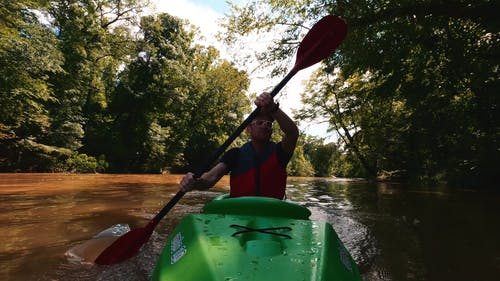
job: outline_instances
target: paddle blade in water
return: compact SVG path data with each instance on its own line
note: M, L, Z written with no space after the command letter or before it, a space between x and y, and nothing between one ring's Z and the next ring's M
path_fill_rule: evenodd
M145 226L146 227L134 229L128 232L122 236L107 248L99 255L95 261L96 264L107 265L119 263L134 256L138 253L140 249L149 239L157 223L157 220L153 220Z
M344 20L334 15L329 15L324 17L313 26L303 39L298 49L294 69L297 71L308 67L319 62L330 55L340 44L343 41L347 34L347 26Z
M335 50L345 37L347 33L347 27L345 21L336 16L331 15L323 18L312 27L299 46L294 67L290 72L273 90L270 94L273 96L300 70L308 67L320 61L328 56ZM95 262L98 264L111 264L118 263L136 255L140 249L148 240L157 224L180 199L185 194L180 190L146 227L133 230L118 239L99 255ZM213 163L256 115L257 108L218 150L214 155L213 160L208 162L209 165L200 170L203 172Z

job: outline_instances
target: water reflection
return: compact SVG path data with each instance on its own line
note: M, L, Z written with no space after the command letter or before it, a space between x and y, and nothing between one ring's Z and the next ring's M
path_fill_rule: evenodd
M441 186L415 188L407 186L379 183L368 183L360 181L319 180L301 181L290 181L290 199L299 201L313 210L313 218L330 222L357 262L363 274L364 280L496 280L500 273L500 247L498 241L500 226L496 223L500 208L500 197L498 193L490 191L456 190Z
M311 219L328 222L332 225L340 238L353 257L364 274L366 279L366 273L372 265L376 255L377 251L375 240L370 231L362 220L359 201L360 193L355 191L357 185L365 186L367 184L361 181L341 180L323 180L313 179L308 182L304 182L299 179L296 181L291 181L287 193L290 199L306 206L312 211ZM388 278L377 278L376 280L391 280Z

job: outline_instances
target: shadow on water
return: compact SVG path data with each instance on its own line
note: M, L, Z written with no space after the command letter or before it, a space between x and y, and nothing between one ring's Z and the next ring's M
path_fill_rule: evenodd
M500 208L500 197L498 192L470 190L455 190L440 186L425 188L415 188L407 186L381 183L369 183L361 181L317 180L305 181L299 180L290 182L288 195L290 199L301 202L312 210L314 218L330 222L358 264L365 280L496 280L500 274L500 249L498 241L500 234L500 226L496 223Z
M357 192L356 189L365 189L366 183L360 181L330 180L319 180L315 179L308 181L299 180L297 181L290 181L289 184L287 194L290 200L297 202L309 208L312 212L311 219L316 220L329 222L333 226L339 237L351 254L358 265L363 275L364 280L391 280L383 276L376 278L367 275L373 272L378 274L384 271L373 267L377 256L377 249L376 240L370 230L362 216L362 211L359 207L361 202L369 201L370 194Z

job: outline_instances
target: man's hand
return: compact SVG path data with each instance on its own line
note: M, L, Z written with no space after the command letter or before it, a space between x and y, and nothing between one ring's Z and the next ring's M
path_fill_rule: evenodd
M268 93L264 92L256 98L254 104L261 108L261 113L265 114L269 114L275 111L276 111L276 107L278 106L274 101L272 96Z
M179 185L179 189L185 193L190 191L194 189L195 185L199 180L194 178L194 173L189 172L183 177Z

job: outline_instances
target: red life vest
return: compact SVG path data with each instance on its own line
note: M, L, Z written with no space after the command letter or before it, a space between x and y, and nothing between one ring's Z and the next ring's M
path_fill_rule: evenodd
M230 179L230 184L231 188L230 197L251 196L260 196L271 197L279 199L283 199L285 195L286 181L287 176L286 171L280 162L278 156L276 143L271 142L266 151L258 157L251 143L247 143L240 148L239 155L236 166L231 172Z

